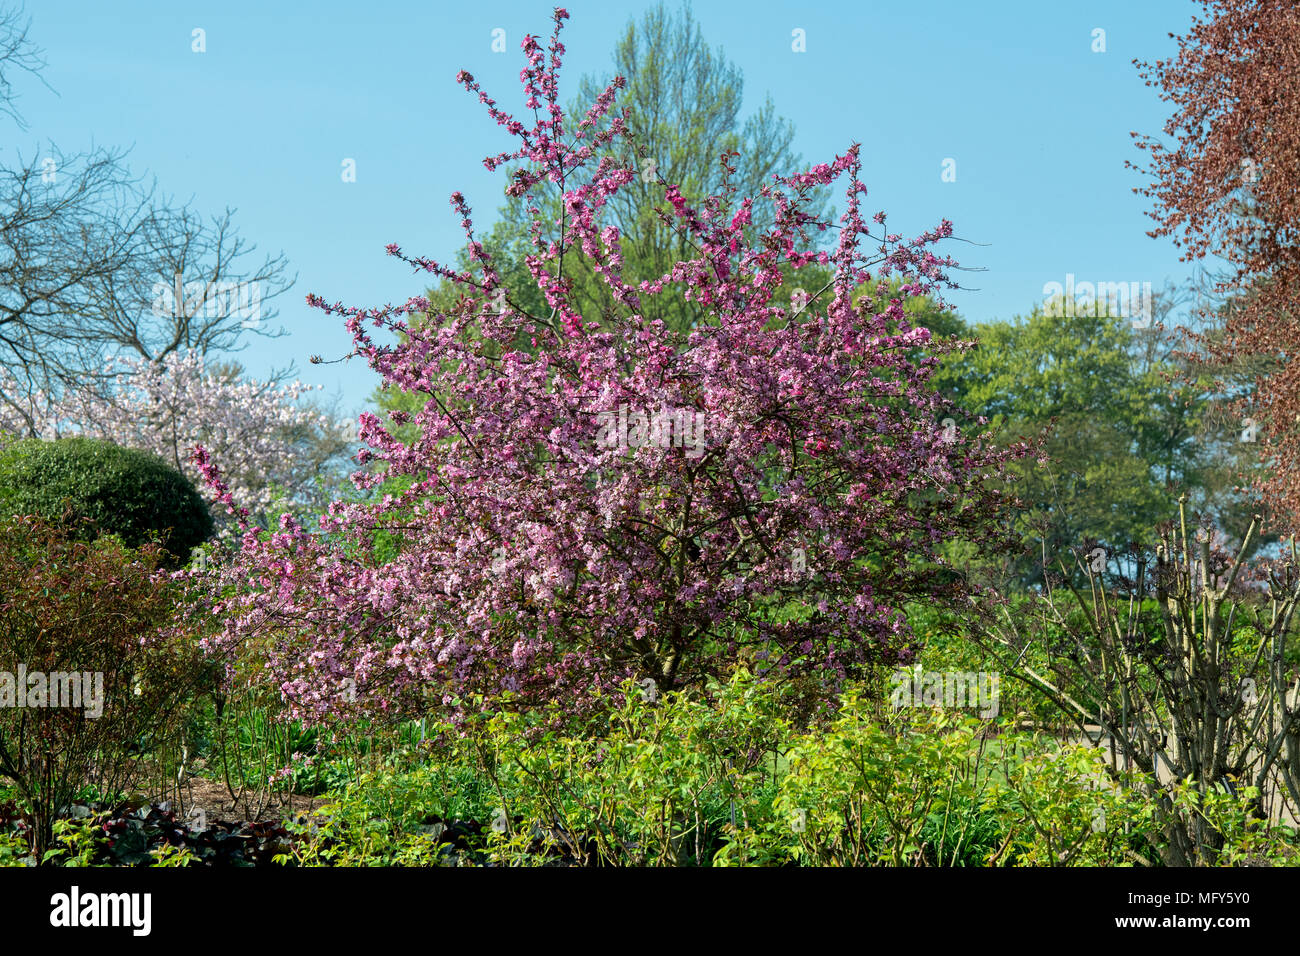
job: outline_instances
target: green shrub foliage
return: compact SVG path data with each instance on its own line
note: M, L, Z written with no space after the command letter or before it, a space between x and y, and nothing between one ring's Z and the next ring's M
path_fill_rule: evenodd
M188 478L155 456L95 439L68 438L49 441L31 439L15 442L0 449L0 515L34 515L65 528L83 538L113 534L129 547L136 548L155 538L162 538L168 550L183 559L214 532L210 512Z

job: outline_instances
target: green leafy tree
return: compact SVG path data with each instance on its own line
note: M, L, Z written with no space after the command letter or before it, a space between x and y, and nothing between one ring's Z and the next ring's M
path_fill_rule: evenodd
M756 198L775 173L791 173L803 167L800 155L793 151L794 125L778 116L769 97L751 116L742 116L744 74L719 49L711 49L686 4L674 14L661 2L637 21L632 18L613 53L613 67L627 82L615 105L623 110L638 155L630 155L624 142L608 147L610 157L639 169L640 175L610 199L606 223L619 228L627 281L655 280L695 253L655 210L666 208L665 185L676 184L688 202L697 203L723 186L721 156L731 154L736 171L730 180L741 196L755 197L752 231L769 227L774 213ZM533 315L545 317L551 311L526 265L526 256L536 252L530 232L531 215L526 201L511 197L500 210L500 220L481 241L501 275L513 306ZM607 286L584 262L566 261L564 278L572 283L571 301L589 322L605 315L615 307ZM671 328L691 328L700 310L677 293L658 296L646 305ZM380 389L372 398L381 409L416 414L426 402L426 396ZM613 77L584 77L566 115L581 116ZM558 223L562 218L562 193L583 184L577 174L541 198L542 222ZM830 279L829 269L806 265L789 284L814 296ZM462 294L446 281L426 294L433 314L449 311ZM808 211L826 216L826 191L812 191ZM462 250L458 268L473 273L477 270ZM415 434L410 425L397 429L397 437L410 438ZM531 351L532 345L522 334L515 347ZM559 238L559 224L541 242Z
M1161 332L1154 322L1150 330L1134 329L1132 319L1107 315L1105 309L1076 309L1060 315L1036 306L1029 316L974 326L959 335L977 340L976 348L951 354L937 377L940 388L974 416L984 416L999 435L1033 435L1047 430L1043 461L1019 463L1016 492L1025 504L1019 523L1030 551L1012 570L1025 584L1039 581L1044 553L1051 567L1062 550L1102 548L1109 562L1135 544L1143 544L1155 524L1173 511L1179 494L1201 488L1212 450L1200 438L1206 404L1204 394L1194 383L1178 380L1179 366L1169 351L1152 342ZM956 423L964 434L979 429L973 422Z
M689 203L696 204L723 188L722 154L734 155L736 174L730 178L739 195L756 198L752 231L770 227L775 212L756 200L762 187L771 183L773 174L794 172L803 162L793 148L794 126L778 116L769 97L756 112L742 120L743 74L719 49L711 50L687 5L672 15L661 2L637 22L631 20L613 55L615 73L628 81L616 104L622 108L631 135L609 154L640 170L640 175L610 199L607 223L620 228L627 280L654 280L669 271L674 263L695 256L686 238L655 212L664 203L665 184L675 184ZM577 296L574 301L589 320L615 307L607 286L588 270L571 274ZM526 202L516 199L506 203L497 236L504 247L516 252L527 240L530 217ZM678 294L656 304L659 318L672 328L691 328L700 310ZM582 115L577 106L592 102L614 77L583 77L569 115ZM562 218L559 188L545 199L544 221L553 222ZM826 194L822 189L810 212L823 213ZM801 269L800 281L806 288L819 276ZM580 183L576 180L563 184L568 190ZM637 154L632 156L626 143L633 143Z

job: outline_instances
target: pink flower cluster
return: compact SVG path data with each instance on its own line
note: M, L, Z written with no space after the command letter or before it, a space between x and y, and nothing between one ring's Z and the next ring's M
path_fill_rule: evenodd
M983 435L945 442L942 419L961 416L928 382L939 352L925 329L912 327L888 276L903 276L903 295L934 294L953 262L929 250L953 230L949 222L911 241L872 233L862 214L859 148L764 188L758 197L736 197L730 171L720 194L693 198L667 183L663 213L694 254L651 281L625 282L618 230L601 222L609 200L637 173L601 151L628 129L610 113L620 77L571 129L558 103L559 32L567 13L557 9L548 62L537 38L525 38L523 83L530 124L507 114L464 72L457 78L520 143L485 162L490 169L516 162L510 189L521 196L556 188L564 199L560 221L543 223L535 201L528 268L549 306L543 315L523 312L474 232L464 196L453 194L473 259L471 272L387 251L462 287L460 304L426 320L427 300L363 310L309 296L309 303L345 319L359 353L389 386L426 396L413 443L400 442L378 415L361 416L362 464L353 481L371 500L332 503L315 534L288 518L274 535L247 532L226 580L219 645L232 648L251 638L270 639L270 666L295 715L317 718L364 708L403 714L466 707L472 693L583 706L593 691L649 675L662 691L698 683L744 660L768 674L818 676L828 690L868 665L908 660L912 643L900 607L915 596L955 604L966 596L957 574L941 587L932 580L944 540L994 541L1007 501L990 483L1024 447L996 448ZM707 441L702 455L674 446L611 447L596 440L601 413L665 405L703 415ZM597 322L572 304L569 260L585 256L609 289L616 308ZM814 263L832 267L834 279L794 310L783 274ZM837 223L820 222L805 209L810 191L843 178L847 208ZM701 318L689 332L673 331L657 318L656 297L682 293ZM195 459L220 497L230 498L205 452ZM752 209L760 201L776 212L770 229L756 231ZM365 321L396 335L398 344L378 343ZM839 231L829 249L809 237ZM537 349L515 348L522 329Z

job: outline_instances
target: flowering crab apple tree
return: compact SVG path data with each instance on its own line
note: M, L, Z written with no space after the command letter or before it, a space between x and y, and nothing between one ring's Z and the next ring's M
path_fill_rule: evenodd
M551 308L545 316L521 312L473 230L469 206L459 192L450 198L466 232L474 271L459 272L389 245L389 254L460 285L456 307L435 315L424 298L366 311L308 296L312 305L345 317L357 350L390 386L428 397L421 411L361 416L358 485L376 492L367 502L332 503L313 535L287 514L274 535L247 532L216 607L223 623L213 642L232 647L259 634L292 715L311 719L363 709L413 714L422 703L458 713L476 694L498 704L564 703L572 712L631 678L653 693L697 685L742 661L773 678L809 678L824 691L872 666L909 660L915 648L900 607L911 598L965 604L969 591L939 554L946 539L994 543L1009 498L994 487L1024 446L1000 448L954 427L961 415L927 382L943 348L909 323L887 276L904 275L903 295L931 293L953 263L928 251L952 229L949 223L912 241L872 233L860 213L859 149L763 188L777 215L771 230L751 235L752 196L738 200L731 185L695 204L664 183L669 218L696 253L653 281L624 282L618 230L600 224L608 199L639 172L599 152L627 129L610 111L621 77L607 88L580 121L571 126L557 102L561 9L547 55L535 37L525 38L523 81L531 127L503 113L464 71L457 78L519 142L518 149L485 160L489 168L519 162L508 190L530 198L543 187L562 190L565 213L549 240L535 217L527 265ZM584 255L612 291L618 310L599 317L579 315L569 305L565 263ZM818 251L807 233L832 228L800 210L808 191L846 176L849 181L835 247ZM682 288L701 315L693 330L673 332L653 317L655 297ZM834 280L792 306L781 272L814 263L833 269ZM230 501L218 469L202 448L195 457L219 499ZM396 345L372 341L366 323L399 334ZM399 543L384 561L374 551L381 530ZM404 444L388 429L412 422L418 436Z

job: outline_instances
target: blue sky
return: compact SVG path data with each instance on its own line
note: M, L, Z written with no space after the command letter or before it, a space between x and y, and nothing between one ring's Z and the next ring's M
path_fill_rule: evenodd
M453 78L465 67L505 109L518 108L523 33L547 34L553 2L282 2L231 0L211 3L27 0L33 38L46 52L48 89L23 79L17 83L29 130L0 125L3 159L45 150L50 140L69 153L95 145L129 147L132 170L157 177L160 188L209 212L236 206L239 232L263 251L285 252L298 283L277 301L287 336L272 341L253 337L239 357L254 375L291 363L353 413L362 408L379 378L361 362L312 367L308 355L343 356L351 346L341 322L304 305L307 292L361 307L403 300L424 290L422 279L383 251L390 241L413 253L450 261L463 238L447 198L463 190L483 228L494 219L504 183L480 164L510 141ZM854 140L862 142L869 208L888 211L891 230L913 235L948 217L964 242L946 246L964 265L987 271L966 273L950 299L969 321L989 321L1027 312L1051 281L1163 282L1190 274L1171 242L1148 238L1147 201L1131 191L1145 182L1123 162L1140 159L1129 132L1159 133L1167 108L1138 76L1131 60L1168 56L1197 8L1191 0L1010 2L939 0L922 5L878 2L793 3L786 0L697 0L692 8L705 36L744 72L746 107L771 95L778 112L796 124L796 147L808 164L830 159ZM607 74L618 35L649 3L570 2L561 96L566 101L583 73ZM492 53L492 30L506 30L508 53ZM206 53L191 52L193 29L206 31ZM341 181L343 159L356 160L356 183ZM791 50L794 29L806 31L806 53ZM956 181L943 182L943 162L955 159ZM1093 52L1097 28L1105 30L1105 53Z

